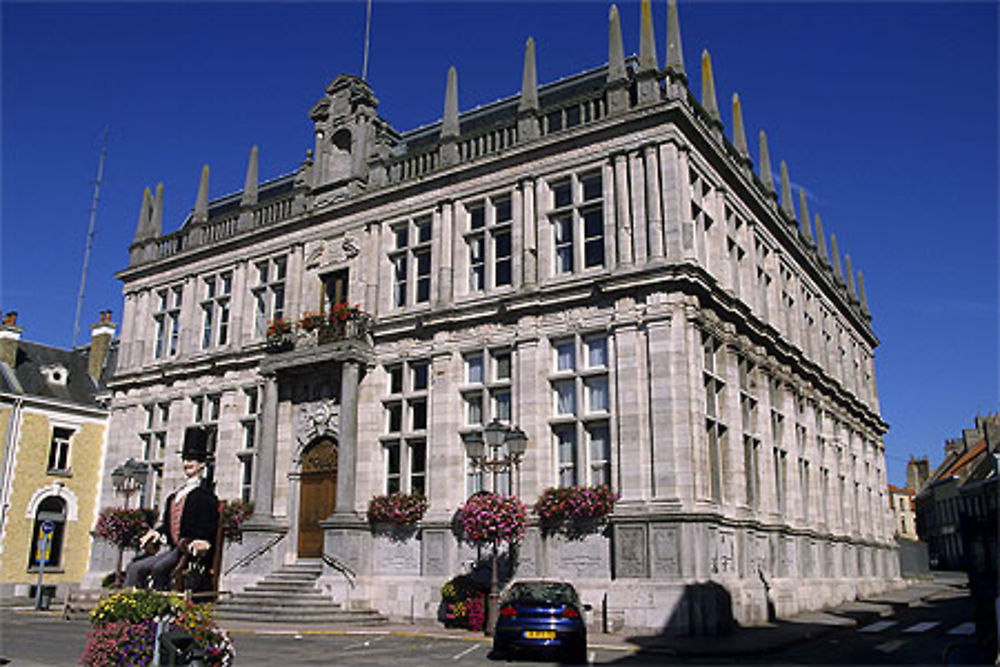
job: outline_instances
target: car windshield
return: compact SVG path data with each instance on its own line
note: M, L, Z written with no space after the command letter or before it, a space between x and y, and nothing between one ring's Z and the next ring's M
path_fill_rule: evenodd
M551 602L561 604L569 604L578 605L577 594L570 584L555 582L521 582L513 585L504 596L506 603L525 602Z

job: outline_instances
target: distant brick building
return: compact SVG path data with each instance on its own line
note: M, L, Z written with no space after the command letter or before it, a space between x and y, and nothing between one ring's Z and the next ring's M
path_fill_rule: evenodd
M914 540L918 538L916 527L916 518L914 500L915 492L906 488L902 488L889 484L889 500L894 519L894 531L897 537Z
M97 502L107 434L108 409L104 403L104 379L114 365L112 339L115 329L108 312L102 314L99 322L93 326L91 345L69 351L20 339L23 328L17 324L15 312L6 313L0 326L0 434L3 438L0 496L3 511L0 529L0 595L27 594L37 580L37 543L41 522L48 520L55 524L44 582L61 588L78 586L87 571L92 539L90 534L99 509Z
M785 163L776 189L763 131L755 174L736 96L732 133L724 134L708 53L701 58L702 100L688 90L676 6L669 5L665 67L659 66L648 3L643 3L639 58L624 56L617 9L611 9L608 64L539 87L532 41L526 47L521 94L460 114L456 71L449 71L442 122L402 133L378 115L378 102L365 80L338 75L310 111L314 145L294 171L259 184L254 148L243 192L211 201L206 166L193 211L176 232L162 230L162 191L146 191L123 282L125 298L120 365L114 381L109 466L130 456L163 465L165 487L180 479L179 462L162 454L192 422L218 427L218 495L254 499L258 512L241 545L229 550L229 589L252 583L282 564L330 557L358 575L353 589L327 560L319 581L329 599L365 603L394 616L436 617L441 583L468 568L477 554L454 539L450 519L469 494L491 484L471 468L463 443L493 419L520 426L530 438L516 488L528 502L552 485L609 483L622 494L608 531L575 542L544 538L534 526L519 550L518 576L567 576L594 605L607 595L610 626L688 631L717 628L730 613L744 625L766 620L769 602L782 615L846 600L890 585L898 576L874 369L875 336L861 278L808 211L802 192L797 214ZM414 539L395 541L371 534L364 512L372 495L396 491L426 493L430 507ZM372 316L329 334L325 329L286 331L281 323L346 300ZM700 598L710 580L726 603ZM110 561L94 558L95 578Z
M996 492L995 458L1000 440L1000 416L992 414L985 416L976 416L974 428L963 430L961 437L947 440L945 444L945 457L941 464L935 469L916 496L917 518L917 529L921 539L927 542L932 566L942 569L964 570L967 563L965 540L962 531L963 516L967 521L975 522L992 514L996 518Z

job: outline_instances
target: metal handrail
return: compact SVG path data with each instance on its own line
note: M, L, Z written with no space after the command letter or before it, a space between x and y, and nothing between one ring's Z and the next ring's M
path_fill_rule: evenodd
M229 567L224 574L227 575L234 570L248 564L273 547L286 536L283 534L279 534L273 538L270 542L261 546Z
M355 580L357 576L355 572L347 565L335 557L323 552L322 558L325 563L342 574L352 589L355 588Z

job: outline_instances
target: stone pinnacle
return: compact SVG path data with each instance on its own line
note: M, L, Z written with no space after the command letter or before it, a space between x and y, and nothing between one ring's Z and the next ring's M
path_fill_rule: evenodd
M518 111L532 110L538 110L539 104L537 78L535 44L533 38L529 37L525 45L521 94Z
M684 75L685 73L678 13L676 0L668 0L667 31L666 62L666 68L674 72Z
M858 294L861 306L864 312L869 313L869 310L863 276L862 272L859 269L857 276L857 280Z
M749 153L742 115L741 104L738 94L734 93L732 97L733 123L733 143L739 155L745 158L749 158Z
M155 238L162 236L163 202L163 196L164 188L162 182L157 184L155 193L155 197L153 201L152 214L149 227L150 235Z
M459 134L457 72L455 67L451 66L448 70L443 119L441 133L441 137L457 137Z
M609 11L609 53L607 83L627 80L625 64L623 43L618 8L613 4Z
M639 72L657 71L659 69L657 60L651 6L650 0L641 0L641 7L640 37L639 58Z
M194 222L207 222L208 218L209 188L209 167L206 163L202 169L194 211Z
M817 214L815 217L816 237L816 241L820 256L824 260L829 263L829 257L821 217Z
M774 194L775 190L770 160L766 134L762 129L759 134L759 157L760 161L759 174L762 183L770 194Z
M844 278L843 271L841 264L838 247L835 234L830 234L830 242L831 262L835 276L843 283Z
M143 193L142 200L135 233L134 242L144 240L149 237L150 212L152 196L149 187L146 187Z
M702 53L702 105L710 117L717 122L721 122L721 119L716 99L714 80L712 69L710 55L706 48Z
M844 259L845 265L845 275L849 294L854 298L857 299L857 291L855 286L853 269L851 259L849 254L845 253Z
M257 204L258 200L258 148L256 144L251 149L246 172L244 188L241 199L241 206L253 206Z
M806 196L804 188L800 188L799 194L800 196L800 216L799 218L802 231L805 237L810 243L813 241L813 237L811 229L811 219L808 208Z
M783 159L780 163L781 193L781 208L790 220L795 220L794 206L792 202L791 185L787 165Z

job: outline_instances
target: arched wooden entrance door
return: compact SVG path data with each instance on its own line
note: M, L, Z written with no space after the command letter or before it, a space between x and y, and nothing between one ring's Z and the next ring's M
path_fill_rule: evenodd
M298 556L305 558L317 558L323 555L323 531L318 523L333 513L336 502L337 476L337 444L329 438L320 438L308 449L302 458L298 528Z

